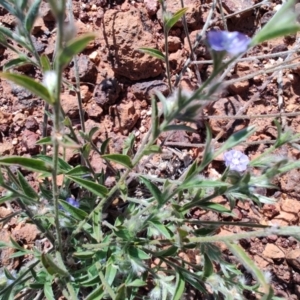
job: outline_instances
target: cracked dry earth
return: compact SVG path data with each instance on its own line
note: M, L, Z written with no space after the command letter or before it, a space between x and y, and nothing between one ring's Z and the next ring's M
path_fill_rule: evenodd
M131 133L135 135L137 147L149 128L151 116L150 98L157 89L167 96L169 92L165 74L165 67L161 61L140 52L139 47L151 47L164 50L161 9L157 0L144 0L130 1L82 0L73 2L73 11L78 35L93 31L97 36L78 57L81 95L84 103L86 131L95 126L100 127L94 136L94 142L99 145L110 136L109 153L121 153L124 139ZM251 125L256 125L256 133L245 143L239 146L251 159L263 152L276 138L276 129L271 114L277 116L285 130L291 130L295 133L300 133L300 66L268 74L259 72L286 61L300 62L296 51L299 46L299 36L290 36L263 43L248 52L243 61L239 62L226 79L230 80L258 72L254 77L233 83L203 112L210 125L217 146L234 132ZM41 149L35 143L41 138L43 114L43 102L29 92L11 83L0 80L0 129L1 133L0 156L10 155L31 156L39 153ZM240 242L257 265L272 274L272 282L276 295L288 299L300 299L300 246L294 238L271 235L265 238L254 238ZM222 220L284 225L299 225L300 207L300 170L294 170L277 179L278 191L259 191L277 200L277 204L258 207L248 202L238 202L234 210L235 218L210 211L192 210L191 217L201 220ZM176 178L191 161L201 156L205 139L203 120L200 116L193 125L197 133L173 132L165 144L162 155L155 155L144 166L143 172ZM272 1L254 8L260 1L250 0L221 0L228 29L240 31L251 37L268 21L281 5L281 1ZM52 57L55 39L54 20L46 2L42 2L40 13L32 33L38 51ZM0 225L0 241L9 241L10 236L28 249L43 242L39 232L34 225L13 218L10 222ZM189 54L189 44L180 21L170 32L168 39L173 84ZM188 10L186 16L190 38L193 44L197 34L203 27L208 15L211 4L210 0L183 0ZM183 75L180 84L181 88L192 91L197 88L196 67L202 80L206 79L213 69L208 62L210 55L203 43L195 50L196 60L204 63L191 66ZM65 88L61 98L63 110L71 118L75 131L80 129L78 105L75 93ZM18 257L10 260L11 250L2 250L0 264L11 270L18 269L28 261L31 257ZM224 169L223 157L218 157L208 168L205 175L211 178L218 177ZM299 148L283 146L276 154L293 159L300 159ZM14 30L16 22L4 9L0 7L0 23ZM90 158L91 163L96 172L107 169L101 158L92 152ZM40 80L42 75L33 67L18 67L19 72ZM15 203L0 206L0 219L19 209ZM224 29L219 8L214 13L210 27ZM8 49L0 48L1 67L15 55ZM245 229L235 226L227 226L220 228L219 235L238 233ZM80 162L78 154L69 148L66 152L66 160L74 165ZM180 0L166 0L168 10L175 13L180 7ZM66 68L64 75L66 79L74 83L75 79L73 64ZM37 189L37 178L31 173L24 173L28 181ZM219 245L229 261L236 261L223 244ZM220 196L215 201L229 207L228 201ZM108 177L106 184L110 188L114 183L112 177ZM50 156L52 149L48 146L47 151ZM287 50L295 51L288 56ZM253 279L249 273L249 283ZM49 122L49 135L52 126ZM162 136L158 144L166 137ZM193 259L187 256L186 260Z

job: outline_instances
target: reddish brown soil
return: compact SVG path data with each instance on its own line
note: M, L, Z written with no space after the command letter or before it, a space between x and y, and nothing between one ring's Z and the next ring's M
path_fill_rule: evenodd
M150 127L150 98L156 88L167 96L169 92L165 75L165 68L161 61L137 51L141 47L152 47L164 50L164 42L160 11L155 0L133 1L73 0L73 9L77 33L94 32L98 36L78 58L81 92L84 104L87 131L96 125L100 128L94 136L95 143L99 144L108 137L112 139L109 146L110 153L121 153L124 138L131 132L136 136L136 147ZM277 136L273 118L262 118L258 115L299 112L300 78L300 67L293 69L283 69L282 74L276 73L258 75L251 79L232 84L204 113L208 118L216 142L222 142L234 132L250 125L256 125L256 134L238 148L253 158L262 153ZM0 128L1 132L0 155L35 155L42 149L35 142L42 137L43 102L23 89L5 81L0 80ZM265 238L254 238L241 243L258 266L271 272L276 295L281 296L285 299L300 299L300 251L296 239L272 235ZM227 217L213 212L193 211L191 217L203 220L251 221L262 224L299 225L300 207L299 186L300 170L294 170L277 179L280 192L262 191L278 202L274 205L264 205L260 208L255 205L239 202L234 210L235 218ZM183 155L191 160L201 155L205 138L201 116L194 126L198 133L175 132L167 141L163 156L154 156L149 164L145 165L144 172L173 177L183 163ZM226 19L229 30L237 30L252 36L274 13L281 1L272 1L271 5L265 5ZM55 38L54 21L47 6L44 2L33 32L38 50L52 58ZM169 42L172 83L189 55L189 48L182 24L178 24L170 31ZM39 233L31 224L19 223L15 218L6 225L0 224L0 241L8 241L10 236L28 248L39 243ZM188 8L187 21L191 40L194 41L196 33L201 30L208 14L210 1L184 0ZM286 59L286 54L270 58L257 58L239 63L226 79L241 77L277 64ZM295 35L261 44L251 50L245 57L258 56L300 48ZM62 107L73 123L75 130L80 129L79 114L76 95L65 88L62 97ZM253 0L223 0L225 16L260 2ZM298 134L300 130L300 111L299 115L278 117L284 129ZM29 257L9 259L10 249L1 253L1 265L13 269L27 262ZM196 90L197 81L193 66L189 67L180 84L185 90ZM210 164L206 175L212 178L219 175L223 167L223 158ZM276 154L293 159L299 159L300 151L284 145ZM0 8L0 18L4 26L14 28L15 20ZM205 46L201 44L196 50L197 60L211 59ZM15 56L10 50L0 48L1 66ZM91 163L97 172L106 167L96 154L92 152ZM31 67L22 67L17 70L40 80L42 75ZM13 204L0 207L0 219L19 208ZM211 64L197 65L203 81L212 70ZM72 150L67 150L66 159L73 164L78 163L78 154ZM224 28L219 11L214 14L212 27ZM223 227L219 234L224 235L241 231L237 226ZM234 120L213 118L213 116L231 116L238 115L257 117ZM65 78L74 83L74 68L72 64L65 71ZM175 12L180 6L180 1L167 1L168 10ZM31 173L26 176L33 186L36 179ZM216 200L229 208L228 200L221 198ZM234 260L224 246L220 245L223 252ZM277 83L282 75L282 89ZM292 59L299 60L295 54ZM51 155L51 146L47 151Z

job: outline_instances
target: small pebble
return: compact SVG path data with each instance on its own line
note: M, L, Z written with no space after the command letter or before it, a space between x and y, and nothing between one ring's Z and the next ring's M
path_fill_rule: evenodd
M15 137L12 141L12 145L17 145L18 143L18 139L16 138Z

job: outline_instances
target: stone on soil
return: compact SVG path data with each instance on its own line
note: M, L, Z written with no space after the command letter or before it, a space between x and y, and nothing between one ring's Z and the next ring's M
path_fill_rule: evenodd
M144 9L138 9L132 6L129 11L124 12L115 10L106 11L104 18L104 28L106 35L109 49L112 56L112 66L115 73L135 81L158 76L163 72L162 64L160 60L143 53L138 49L142 47L157 48L152 31L153 23L146 17L148 12Z

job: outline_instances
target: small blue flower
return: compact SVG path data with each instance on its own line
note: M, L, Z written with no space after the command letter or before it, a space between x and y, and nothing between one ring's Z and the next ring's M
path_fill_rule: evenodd
M209 45L213 50L218 51L225 51L230 54L235 55L239 54L246 51L251 41L251 39L247 36L239 32L236 32L220 31L213 30L207 33L207 40Z
M70 197L66 199L66 203L67 202L71 205L77 208L79 208L79 203L80 205L79 201L71 197Z
M74 198L70 197L65 200L65 201L69 203L71 205L77 208L79 208L80 204L79 201ZM61 205L60 205L59 204L59 209L62 210L66 211L65 210ZM69 213L66 214L69 215Z
M225 165L230 168L229 169L233 171L242 172L246 170L249 163L249 158L244 154L240 151L235 150L231 150L229 151L224 153Z

